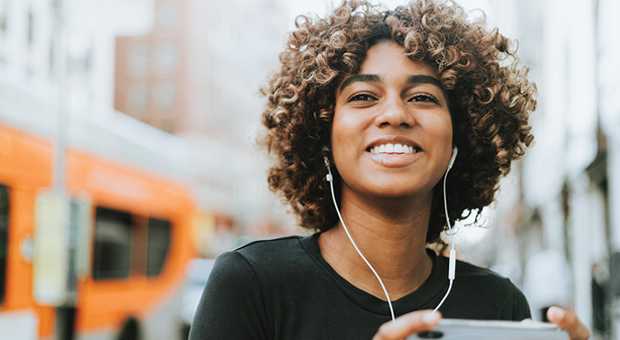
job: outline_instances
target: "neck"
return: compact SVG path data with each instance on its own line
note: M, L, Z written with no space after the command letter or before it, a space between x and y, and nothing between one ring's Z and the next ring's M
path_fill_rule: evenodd
M432 263L426 252L426 237L430 214L430 206L433 196L399 200L380 200L374 199L367 201L354 195L349 195L343 190L341 213L347 229L359 249L377 272L386 286L393 301L418 289L428 277L432 268ZM340 275L359 288L384 300L385 295L373 273L356 251L348 237L343 225L339 224L322 234L319 240L322 256Z

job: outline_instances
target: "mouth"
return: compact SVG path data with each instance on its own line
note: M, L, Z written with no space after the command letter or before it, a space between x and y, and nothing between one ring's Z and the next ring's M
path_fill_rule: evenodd
M417 154L420 150L418 147L410 145L394 143L386 143L382 144L376 145L369 147L366 151L372 154Z

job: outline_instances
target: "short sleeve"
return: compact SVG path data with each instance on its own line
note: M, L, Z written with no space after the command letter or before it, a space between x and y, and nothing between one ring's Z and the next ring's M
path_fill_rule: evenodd
M524 294L515 286L511 282L512 288L512 293L513 299L512 304L513 308L512 313L514 321L520 321L531 317L531 312L529 304Z
M189 339L194 340L216 339L221 340L251 340L267 339L266 317L261 290L256 274L246 260L234 250L220 255L216 261L207 283L193 321L190 332Z

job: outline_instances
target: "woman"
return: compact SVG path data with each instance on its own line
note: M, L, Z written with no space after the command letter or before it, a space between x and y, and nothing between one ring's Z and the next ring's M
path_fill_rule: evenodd
M481 23L469 23L462 8L451 2L419 0L391 11L383 11L364 1L347 1L325 18L297 17L297 30L289 34L286 49L280 56L281 68L264 91L269 100L262 120L268 129L266 141L269 151L279 158L268 174L271 189L284 195L305 228L317 231L314 235L256 242L219 256L192 326L190 339L398 339L435 327L440 317L473 319L522 320L530 317L529 307L522 293L510 281L484 269L460 261L456 265L456 280L448 279L450 260L428 249L428 245L443 245L439 234L456 220L467 217L467 211L479 210L492 202L500 178L532 142L528 117L535 108L535 86L526 79L527 70L510 48L510 41L495 30L488 32ZM548 318L570 333L572 340L588 339L588 331L574 315L565 309L552 308Z

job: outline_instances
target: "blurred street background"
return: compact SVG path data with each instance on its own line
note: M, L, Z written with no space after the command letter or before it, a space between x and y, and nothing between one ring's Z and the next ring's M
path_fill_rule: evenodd
M252 240L307 233L295 226L296 220L267 188L266 173L270 160L256 142L263 131L260 119L265 101L258 89L276 68L286 32L292 30L297 14L325 13L332 3L326 0L0 0L0 339L183 339L215 256ZM497 202L484 211L481 221L459 223L456 242L461 258L496 271L514 281L528 297L535 320L543 321L545 308L557 304L574 310L593 332L593 339L620 340L620 133L620 0L459 0L474 19L486 12L488 26L519 42L518 53L531 68L530 75L539 88L539 107L531 118L536 143L501 183ZM404 0L383 1L391 9Z

